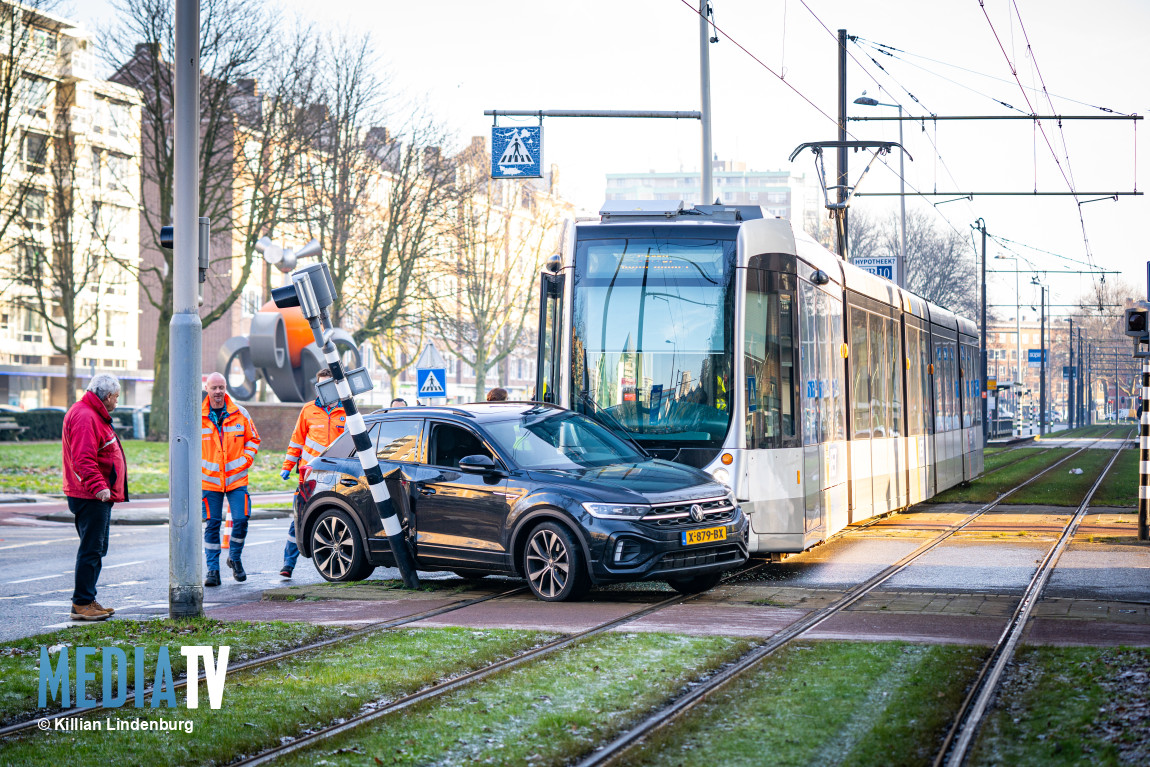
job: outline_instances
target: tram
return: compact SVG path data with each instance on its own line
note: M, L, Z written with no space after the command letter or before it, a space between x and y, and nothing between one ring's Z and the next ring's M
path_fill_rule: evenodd
M751 525L750 550L761 555L801 552L854 522L910 506L983 472L977 330L975 324L838 258L785 219L765 217L758 206L704 205L686 209L680 201L609 201L595 220L578 220L562 254L554 255L541 275L536 397L606 421L656 457L701 468L732 488Z

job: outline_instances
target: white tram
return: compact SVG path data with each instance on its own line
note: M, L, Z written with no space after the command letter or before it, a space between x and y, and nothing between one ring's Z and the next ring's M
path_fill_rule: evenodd
M568 250L542 274L537 385L541 398L610 422L655 456L704 469L733 488L751 524L750 550L759 554L802 551L856 521L906 507L983 472L977 333L973 323L841 260L782 218L764 218L760 207L712 205L684 209L677 200L606 203L599 220L577 222Z

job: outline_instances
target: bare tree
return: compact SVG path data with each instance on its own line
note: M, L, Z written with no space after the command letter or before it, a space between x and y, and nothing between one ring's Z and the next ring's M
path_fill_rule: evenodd
M240 3L229 0L202 0L200 40L200 214L213 219L213 263L202 321L205 327L226 316L244 290L255 267L255 241L272 231L284 217L283 207L298 180L299 157L320 127L304 107L313 97L317 48L312 32L305 27L285 35L277 13L263 0ZM137 89L143 94L142 245L148 256L137 269L142 292L157 312L150 438L163 440L167 433L168 360L169 326L172 315L172 253L159 247L159 228L170 223L174 198L173 67L162 51L175 49L172 5L166 0L119 0L119 24L103 38L103 47L111 62L119 66L113 79ZM260 93L255 75L266 76L268 86ZM232 256L232 243L241 242L238 254Z
M476 401L484 400L487 372L514 351L521 341L534 298L535 278L544 258L554 251L563 212L552 196L523 181L502 181L489 178L490 157L479 141L460 154L458 169L461 185L466 191L457 203L455 226L448 239L450 259L443 267L439 288L431 290L434 324L447 349L474 369Z
M968 318L979 317L980 298L975 257L969 239L958 232L938 226L935 217L925 211L911 210L906 215L906 286L912 292L936 304ZM883 230L881 251L895 256L900 250L900 236L897 214L891 213Z

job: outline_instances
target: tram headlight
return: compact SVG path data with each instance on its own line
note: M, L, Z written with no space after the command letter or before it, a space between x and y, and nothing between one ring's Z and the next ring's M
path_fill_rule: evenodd
M652 507L645 505L609 504L605 503L583 503L582 505L586 511L596 518L635 519L650 513Z
M713 478L717 481L730 488L730 473L726 468L718 467L711 472Z

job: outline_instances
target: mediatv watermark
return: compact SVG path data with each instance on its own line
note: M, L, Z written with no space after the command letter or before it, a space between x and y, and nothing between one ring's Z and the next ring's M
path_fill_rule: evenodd
M128 655L125 649L117 647L77 647L72 655L67 647L61 648L54 664L49 647L40 646L38 707L45 708L49 700L58 701L61 708L122 707L128 700ZM178 652L187 659L186 708L199 708L199 677L202 664L210 708L219 709L222 703L230 646L221 646L217 649L210 646L181 646ZM169 646L160 646L156 652L151 686L149 690L145 670L147 658L146 647L133 647L132 652L134 680L132 704L137 708L178 708ZM103 729L128 730L191 729L192 722L164 722L160 720L108 720L106 728L97 720L56 720L54 729L71 730ZM88 686L95 683L97 667L102 671L102 699L88 698ZM48 720L41 720L41 729L48 729Z

